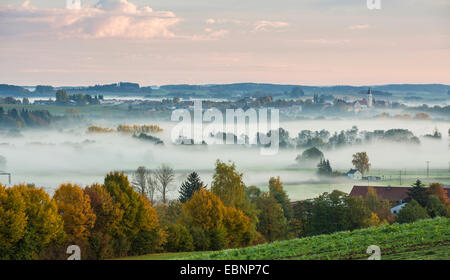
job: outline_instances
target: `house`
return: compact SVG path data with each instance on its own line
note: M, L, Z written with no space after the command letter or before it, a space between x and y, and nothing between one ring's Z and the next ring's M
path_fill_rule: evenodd
M351 179L356 180L361 180L362 178L362 174L359 170L355 169L350 169L346 174L345 172L345 176L346 176Z
M391 208L390 211L392 214L397 215L400 211L402 209L408 204L406 203L402 203L396 206Z
M365 176L361 179L363 180L374 181L380 181L382 178L379 176Z

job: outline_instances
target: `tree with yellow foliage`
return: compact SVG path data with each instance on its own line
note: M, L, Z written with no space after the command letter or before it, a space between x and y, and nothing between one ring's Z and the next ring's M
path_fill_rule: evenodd
M62 217L64 222L64 230L67 235L68 241L87 241L95 224L96 215L91 207L89 195L85 194L81 188L76 185L69 184L63 184L56 190L53 198L57 205L58 211Z
M160 226L156 210L152 206L149 200L135 191L133 187L131 186L127 176L123 173L115 172L111 172L105 177L104 186L106 190L110 195L114 202L118 203L119 207L123 212L123 217L118 228L118 246L115 246L116 255L137 254L141 254L150 253L156 250L159 250L166 240L165 234Z
M63 228L63 218L59 215L57 206L55 201L51 199L49 195L42 188L38 188L21 185L13 187L17 188L22 195L26 206L26 212L28 219L25 234L23 238L15 247L15 252L19 259L26 259L39 258L47 247L52 242L63 242L65 235Z
M380 219L381 223L391 223L395 221L395 218L390 211L391 207L390 202L386 200L379 200L378 196L374 188L373 187L369 187L365 199L365 203L371 212L377 215L378 218Z
M0 184L0 259L12 259L10 248L17 242L22 239L25 233L25 229L27 224L26 209L26 204L20 192L17 188L7 188Z
M225 207L224 218L223 222L226 229L227 246L230 248L241 247L249 245L254 238L255 234L255 230L253 225L250 219L240 210L236 209L232 207Z
M218 160L216 162L215 173L213 176L213 181L211 185L211 190L214 194L218 196L225 206L233 207L241 210L256 224L257 220L257 216L255 210L251 204L245 192L245 185L242 179L243 174L236 171L236 167L234 163L227 164Z
M5 259L40 259L50 243L56 241L62 241L64 237L63 224L62 219L58 213L56 204L42 188L37 188L21 185L8 188L0 186L0 258Z
M213 193L204 189L200 189L194 193L193 197L183 205L182 209L184 216L184 220L189 226L200 227L209 232L215 229L223 226L223 222L225 207L219 197Z
M380 226L382 223L377 215L378 214L376 214L372 212L370 215L370 216L367 221L367 226L371 227L372 226Z
M190 230L197 250L208 249L214 250L229 247L245 246L251 242L255 234L253 225L250 219L242 211L232 207L226 207L217 195L205 189L200 189L194 193L191 199L184 204L182 208L184 222Z

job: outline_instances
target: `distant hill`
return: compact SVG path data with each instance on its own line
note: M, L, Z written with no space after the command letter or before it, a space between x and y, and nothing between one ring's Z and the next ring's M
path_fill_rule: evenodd
M370 86L356 86L347 85L325 86L289 85L263 83L237 83L227 84L193 85L184 84L174 85L163 85L158 90L154 90L150 87L142 87L136 83L121 82L119 83L81 87L55 87L38 85L33 92L21 86L2 84L0 86L0 96L34 96L39 97L53 95L57 89L64 89L69 93L99 94L108 95L156 95L177 94L181 96L188 96L194 93L202 92L206 95L227 97L251 95L271 95L275 96L280 95L289 96L291 92L294 88L300 88L306 95L321 94L346 94L355 95L365 93L369 87L373 88L374 95L385 96L390 96L397 93L419 94L424 93L434 94L447 96L450 91L450 85L438 84L394 84Z
M23 97L29 95L30 91L22 87L13 85L4 84L0 84L0 96L18 96Z
M307 94L312 95L313 93L326 94L358 94L362 92L366 92L369 87L376 89L379 93L388 91L407 92L424 92L446 94L450 89L450 85L436 84L398 84L388 85L366 86L353 86L347 85L325 86L286 85L258 83L236 83L232 84L204 85L164 85L159 88L163 90L178 91L194 91L203 90L215 93L222 93L226 92L239 94L256 92L277 93L281 94L283 93L290 92L294 87L299 87Z

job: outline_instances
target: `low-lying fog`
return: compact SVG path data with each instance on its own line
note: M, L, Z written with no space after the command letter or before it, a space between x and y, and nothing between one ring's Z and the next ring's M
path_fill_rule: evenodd
M70 182L85 185L102 181L105 174L113 170L133 170L140 166L155 168L164 162L170 165L177 171L177 182L173 184L178 186L190 171L198 171L205 183L210 183L216 158L225 161L231 160L235 162L239 171L244 172L244 180L247 185L265 186L271 176L281 176L283 183L299 185L303 182L318 181L314 171L299 171L294 158L304 150L280 150L276 155L270 156L260 155L260 149L226 145L194 146L175 146L170 143L170 133L176 122L155 122L150 120L145 124L159 124L165 131L155 135L165 142L165 146L156 146L147 141L135 139L128 135L117 133L94 134L86 132L87 125L61 130L24 130L20 132L21 136L14 137L3 132L0 139L0 155L6 158L7 162L5 171L12 173L12 184L31 183L44 187L50 192L61 183ZM426 169L426 161L430 161L430 168L448 168L450 156L448 130L450 126L448 122L382 120L369 120L339 121L315 120L283 122L279 126L288 130L291 137L295 137L299 131L306 129L313 130L327 129L331 132L350 129L354 124L362 131L385 130L395 128L409 129L418 137L432 133L435 127L442 133L442 140L428 140L420 137L421 145L383 143L351 146L336 150L324 150L325 157L329 159L334 169L346 170L352 167L351 162L354 152L367 151L373 169ZM94 121L95 125L106 127L116 127L117 123L105 121ZM1 175L0 182L7 185L7 177ZM123 124L133 124L131 121Z

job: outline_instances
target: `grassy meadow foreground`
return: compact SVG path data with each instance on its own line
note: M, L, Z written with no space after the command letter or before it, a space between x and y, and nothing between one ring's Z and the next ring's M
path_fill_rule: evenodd
M395 224L352 231L337 232L332 234L281 241L245 248L224 250L212 252L200 252L155 254L126 258L130 260L162 260L179 259L202 260L318 260L366 259L370 256L366 252L368 246L375 245L381 247L381 260L417 260L450 259L450 218L436 218L432 219L422 220L409 224Z

